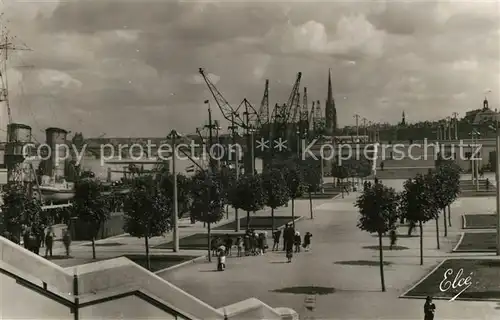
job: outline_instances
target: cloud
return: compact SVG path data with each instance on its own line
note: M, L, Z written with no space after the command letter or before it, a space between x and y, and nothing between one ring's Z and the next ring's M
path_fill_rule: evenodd
M286 102L298 71L302 72L302 86L308 86L309 101L326 99L328 70L331 69L340 125L352 124L354 112L373 121L399 121L402 110L412 113L411 120L445 117L456 111L462 113L481 103L486 88L499 88L500 16L498 4L490 2L343 2L333 1L314 3L226 1L217 2L151 1L118 2L110 0L91 1L75 0L60 2L4 2L4 20L19 46L25 43L34 51L11 53L10 66L33 65L35 68L19 68L9 72L11 99L15 121L28 123L39 131L49 126L60 126L92 136L106 132L108 136L140 135L145 136L165 135L172 127L189 134L204 123L207 115L204 100L213 97L197 72L202 66L229 103L235 108L246 97L257 109L263 96L265 78L270 80L270 105ZM489 94L490 104L495 107L500 100L496 89ZM214 108L214 118L222 121L223 115Z

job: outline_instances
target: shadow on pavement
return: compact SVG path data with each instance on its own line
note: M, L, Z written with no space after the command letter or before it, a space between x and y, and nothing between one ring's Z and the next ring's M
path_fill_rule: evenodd
M357 266L379 266L381 262L377 261L359 260L353 260L351 261L338 261L334 263L337 264L342 265ZM383 265L387 266L394 264L392 262L384 261Z
M300 294L313 295L326 295L335 293L335 288L331 287L326 287L306 286L300 286L296 287L289 287L273 290L272 291L272 292L281 293Z
M392 247L392 250L391 250L390 246L382 246L382 250L387 251L396 251L403 250L407 250L410 248L403 246L398 246L396 245ZM379 246L363 246L363 249L379 250Z

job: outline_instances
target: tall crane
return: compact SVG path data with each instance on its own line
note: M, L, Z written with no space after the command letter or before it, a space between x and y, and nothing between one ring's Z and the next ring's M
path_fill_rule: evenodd
M304 87L303 100L302 108L301 110L299 124L299 129L302 135L306 135L308 133L309 129L309 115L308 104L307 87Z
M297 99L299 95L300 81L301 81L302 73L298 72L296 79L289 97L287 103L281 106L274 109L273 114L273 133L277 138L280 134L283 138L283 133L286 133L284 137L285 139L289 137L293 127L291 124L295 119L298 111L297 107L299 103Z
M260 124L262 125L270 123L269 122L269 115L270 117L269 111L270 113L269 106L269 79L266 79L265 84L265 88L259 111L259 118L261 122Z
M207 76L203 68L199 68L199 72L202 77L207 85L211 93L221 112L225 119L231 122L231 126L237 125L239 127L245 129L252 129L260 123L258 114L251 104L242 102L238 108L234 109L215 86L212 82ZM243 106L244 106L250 109L246 112L252 115L244 115L240 114L239 108ZM254 120L250 123L246 122L251 119Z

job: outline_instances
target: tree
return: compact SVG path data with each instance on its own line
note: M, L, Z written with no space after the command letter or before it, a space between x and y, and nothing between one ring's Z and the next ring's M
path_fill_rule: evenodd
M409 221L414 223L418 223L420 236L420 265L423 265L423 224L435 218L437 214L437 208L434 203L432 193L433 191L429 184L433 179L432 175L428 174L425 176L419 174L413 179L408 179L404 184L404 190L401 194L400 203L400 208L402 216Z
M125 216L124 231L137 238L144 238L145 249L146 253L146 267L150 270L149 243L149 239L155 236L161 236L171 228L172 206L172 201L166 197L162 191L158 187L157 181L150 175L136 176L132 183L131 189L124 201L124 212Z
M262 209L266 203L266 194L264 190L261 174L254 174L256 175L247 174L240 178L236 183L233 189L229 193L229 201L235 208L243 210L247 212L247 222L246 229L248 230L250 226L250 212L254 212Z
M447 220L446 209L457 197L460 191L460 172L456 165L449 163L441 163L439 167L433 172L434 180L432 183L433 193L434 200L438 208L443 211L445 237L447 235L447 226L448 228ZM437 248L440 249L439 238L439 218L437 215L436 223Z
M24 226L35 235L40 236L40 231L47 227L51 222L50 216L46 215L42 210L40 201L30 196L28 188L21 184L12 183L5 186L3 194L2 215L4 227L11 237L11 239L16 239L17 243L20 239Z
M301 163L302 167L302 172L304 188L308 194L310 207L310 218L313 219L312 194L314 192L320 191L321 187L321 170L320 163L312 159L307 159Z
M76 182L75 186L74 209L76 214L80 220L85 222L89 226L88 230L92 233L90 235L92 243L92 251L93 259L96 259L95 244L95 239L104 222L109 219L109 209L108 200L106 196L102 194L102 184L97 178L86 178L84 179L80 179Z
M185 213L189 212L190 205L191 199L191 180L183 174L177 173L177 190L178 212L178 217L181 218ZM160 177L160 188L163 193L167 199L173 199L173 195L174 187L173 180L174 176L170 173L166 172Z
M303 195L304 191L304 178L303 173L299 164L297 160L290 160L286 162L285 177L289 192L289 195L292 201L292 222L294 228L295 226L295 200Z
M265 205L271 208L272 228L272 233L274 233L275 224L274 210L288 203L289 199L289 192L284 175L279 169L275 168L271 168L262 172L262 185L266 200Z
M381 183L377 181L374 184L364 189L362 194L356 199L356 207L358 208L361 215L357 226L362 230L372 233L377 233L379 241L380 270L382 290L385 293L385 282L384 278L382 237L384 233L394 229L398 216L398 210L399 196L393 188L386 187Z
M222 193L225 199L226 207L226 218L228 218L229 205L233 205L230 202L230 193L236 182L236 170L231 169L227 166L223 166L220 170L215 173L216 177L220 183L222 188ZM240 218L236 214L236 219Z
M192 177L191 188L191 195L192 201L190 211L195 220L203 222L207 224L207 238L208 256L210 262L211 260L211 224L216 223L222 219L224 215L224 205L225 205L222 187L215 174L207 171L199 171Z

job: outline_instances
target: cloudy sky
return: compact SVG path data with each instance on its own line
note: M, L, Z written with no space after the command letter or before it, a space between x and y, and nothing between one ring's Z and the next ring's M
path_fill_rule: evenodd
M265 79L270 79L270 103L286 102L297 72L303 72L302 85L308 88L309 100L326 100L328 68L332 69L332 78L340 125L352 124L356 113L374 121L398 122L404 109L410 121L446 117L455 112L461 114L480 105L487 89L491 106L499 108L500 72L500 7L497 1L425 2L332 1L306 2L221 1L217 2L158 0L125 1L117 0L24 1L2 0L2 19L19 47L26 45L34 51L11 52L9 80L14 121L30 124L37 135L47 126L58 126L74 131L83 131L86 136L164 136L172 127L189 134L206 120L206 108L202 101L212 97L197 73L199 67L204 67L228 101L235 106L245 97L258 107L264 90ZM217 109L214 118L223 119Z

